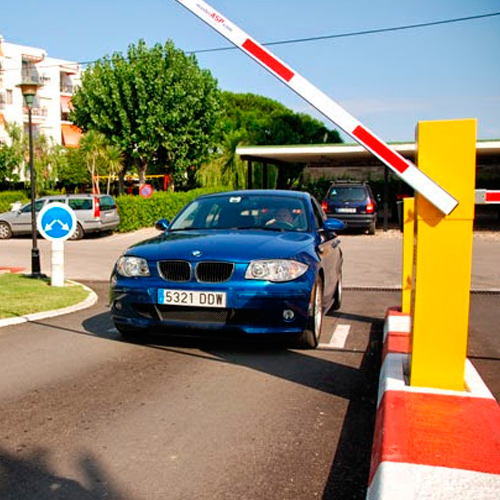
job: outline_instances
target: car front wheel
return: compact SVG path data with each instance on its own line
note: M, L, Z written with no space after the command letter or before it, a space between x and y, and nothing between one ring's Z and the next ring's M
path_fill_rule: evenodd
M8 223L3 221L1 222L0 223L0 239L8 239L12 237L12 231Z
M323 320L323 286L321 278L317 277L315 283L312 293L311 302L309 309L309 314L306 327L299 338L298 344L299 348L310 349L316 348L318 344Z

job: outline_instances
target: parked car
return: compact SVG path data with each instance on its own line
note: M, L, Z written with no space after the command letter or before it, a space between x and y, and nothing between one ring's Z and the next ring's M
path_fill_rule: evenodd
M130 247L117 261L112 272L110 291L111 314L116 328L125 336L140 338L150 330L163 331L189 329L237 332L248 334L284 334L297 340L300 347L313 348L317 346L324 314L331 308L339 309L342 297L342 253L336 232L345 226L341 221L326 218L318 202L307 193L273 190L249 190L221 193L201 196L184 207L170 223L166 220L157 221L156 226L163 234Z
M372 235L375 234L377 218L377 205L370 186L366 183L360 183L334 182L330 187L322 203L322 208L328 217L334 217L341 220L345 223L347 228L361 229L366 230Z
M76 229L70 239L77 240L83 238L85 234L96 232L110 231L116 228L120 221L116 203L112 196L108 195L81 194L59 195L42 197L34 201L36 214L48 203L59 202L67 204L74 210L77 221ZM0 214L0 239L7 239L15 235L31 234L32 230L31 221L31 202L16 209Z

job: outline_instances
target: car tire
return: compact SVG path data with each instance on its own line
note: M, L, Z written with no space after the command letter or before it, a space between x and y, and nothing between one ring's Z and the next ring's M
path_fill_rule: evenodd
M77 222L75 231L74 232L69 239L72 240L81 240L84 236L84 232L82 227L81 227L80 223Z
M310 309L306 327L300 336L298 342L299 348L308 349L314 349L318 346L323 320L323 286L321 278L317 277L315 283L312 293Z
M148 330L139 328L132 327L130 326L115 322L114 324L116 328L123 338L126 340L137 342L144 341L146 336L147 336Z
M1 222L0 223L0 239L10 239L12 236L12 231L8 223L3 221Z
M374 220L375 221L371 222L368 228L368 234L370 235L374 235L376 231L376 221Z
M340 275L338 280L336 289L334 295L334 299L333 304L331 309L334 310L339 310L341 306L342 302L342 276Z

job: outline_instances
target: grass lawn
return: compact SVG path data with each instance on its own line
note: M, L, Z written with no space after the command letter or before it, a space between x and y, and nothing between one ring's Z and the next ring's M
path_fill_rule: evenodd
M75 285L67 282L64 287L52 287L50 284L50 279L35 279L29 278L21 274L6 273L0 275L0 319L5 318L16 317L39 312L62 308L77 304L85 299L89 293L86 289L79 285Z

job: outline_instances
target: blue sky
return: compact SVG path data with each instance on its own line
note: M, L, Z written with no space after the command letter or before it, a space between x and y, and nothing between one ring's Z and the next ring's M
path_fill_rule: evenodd
M338 103L385 141L413 141L418 121L477 118L479 139L500 139L500 16L477 20L408 30L268 47L273 53ZM118 0L74 2L55 0L44 2L30 0L26 2L11 2L8 9L1 9L0 33L7 42L44 48L50 56L80 62L92 61L114 52L125 52L128 45L143 39L150 45L170 39L182 50L191 51L227 46L231 44L174 0ZM333 35L500 12L500 0L343 0L208 0L209 4L261 43L283 40ZM237 92L251 92L278 100L293 110L324 119L302 99L239 50L197 54L199 65L211 71L222 89Z

